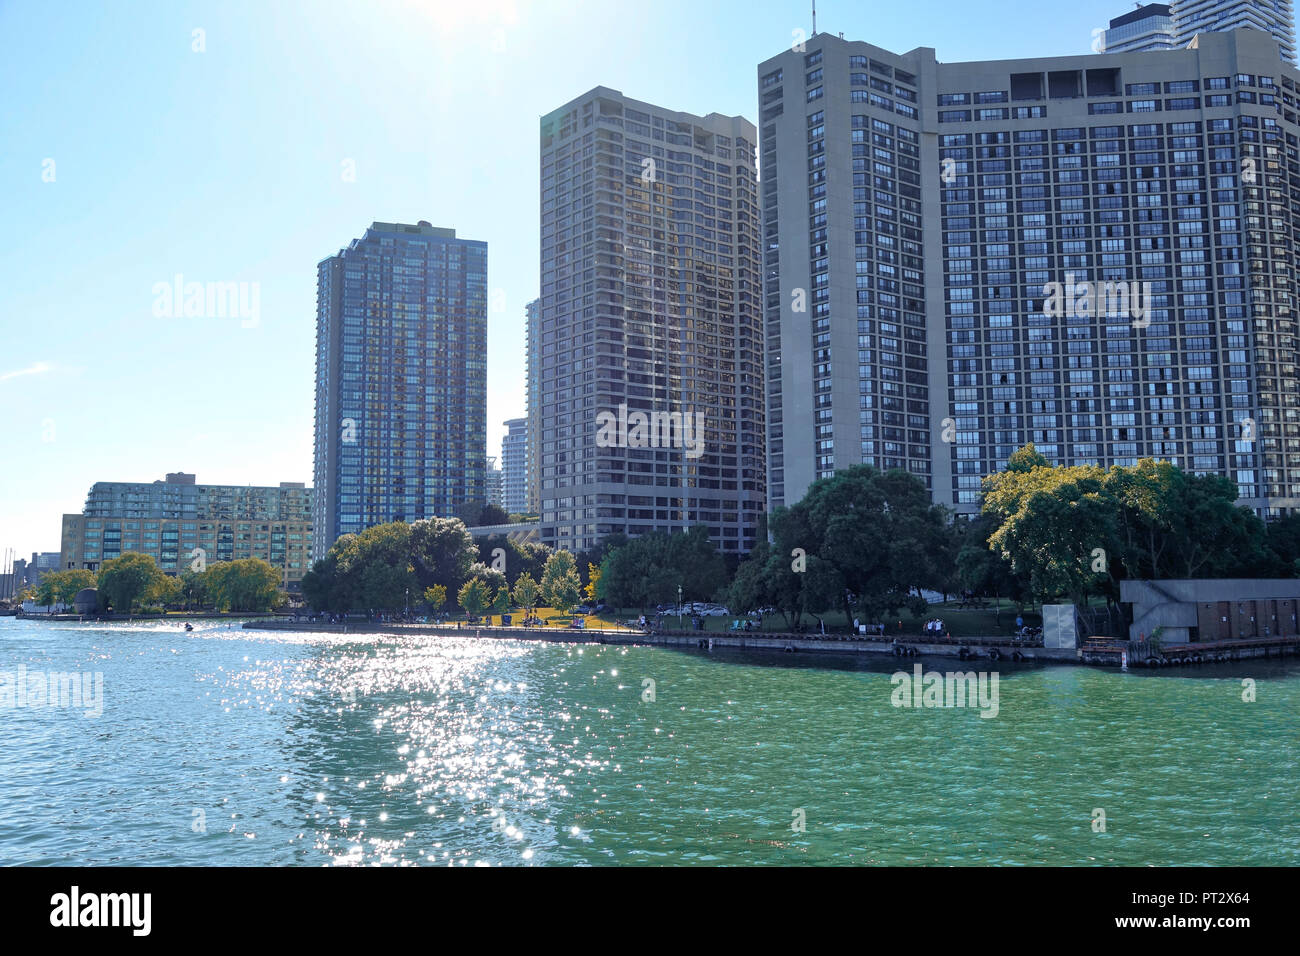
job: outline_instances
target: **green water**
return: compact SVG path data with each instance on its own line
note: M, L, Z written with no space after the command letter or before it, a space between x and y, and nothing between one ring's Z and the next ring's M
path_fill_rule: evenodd
M868 665L855 660L481 640L243 632L204 622L191 634L163 625L41 625L0 618L0 668L103 674L103 715L59 707L0 709L0 863L561 865L576 864L1295 864L1300 862L1297 779L1300 660L1134 673L1000 662L997 717L981 718L979 709L892 707L894 658ZM965 663L921 659L925 669L958 670ZM1256 701L1242 701L1245 678L1255 681Z

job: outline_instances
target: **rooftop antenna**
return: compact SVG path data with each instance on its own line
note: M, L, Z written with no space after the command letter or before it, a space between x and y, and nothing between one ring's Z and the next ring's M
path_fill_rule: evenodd
M815 0L812 0L812 35L815 36L817 32L816 25L816 9Z

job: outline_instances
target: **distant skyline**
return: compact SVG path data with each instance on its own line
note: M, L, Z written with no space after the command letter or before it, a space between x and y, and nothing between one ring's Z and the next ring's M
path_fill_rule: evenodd
M488 455L499 455L505 420L524 415L524 306L538 294L538 120L598 84L674 109L757 118L756 65L789 45L795 30L812 31L808 2L661 2L648 7L592 2L252 2L53 6L13 1L0 4L0 71L7 93L0 117L0 171L6 228L0 234L1 339L0 394L9 427L0 486L0 545L20 555L58 550L61 513L79 511L95 481L150 481L179 470L197 474L199 482L265 485L311 480L316 263L341 249L373 221L430 222L489 244ZM1061 7L1010 0L921 0L904 6L821 0L818 28L900 51L931 45L943 61L1080 53L1091 49L1094 33L1131 4L1090 0ZM156 286L174 286L178 277L221 295L220 283L242 284L244 311L188 318L182 303L162 304Z

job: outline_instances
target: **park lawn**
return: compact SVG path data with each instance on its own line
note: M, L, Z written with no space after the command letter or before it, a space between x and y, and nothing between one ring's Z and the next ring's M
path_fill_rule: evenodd
M625 622L629 619L635 618L637 614L618 614L608 611L600 615L589 614L585 615L563 614L556 608L548 607L534 608L533 615L546 622L546 626L553 629L567 628L574 616L583 617L587 627L594 629L598 628L615 629L625 627ZM519 627L528 613L525 609L513 608L508 613L512 618L512 627ZM494 625L500 625L501 621L499 614L480 615L480 621L484 626L488 626L488 619ZM467 619L462 611L449 617L448 621L463 622Z

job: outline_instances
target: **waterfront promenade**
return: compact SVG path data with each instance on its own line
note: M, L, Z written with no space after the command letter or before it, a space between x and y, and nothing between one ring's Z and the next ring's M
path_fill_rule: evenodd
M460 623L432 624L374 623L354 620L346 623L297 622L281 618L247 621L242 628L250 630L289 631L341 634L414 634L548 642L552 643L654 646L700 649L738 649L776 653L819 653L905 657L938 657L969 661L1009 662L1044 661L1090 665L1119 666L1119 649L1099 653L1086 642L1082 648L1053 648L1001 636L930 640L912 636L886 641L831 634L735 632L710 632L665 630L650 632L627 628L583 629L552 627L473 626ZM1300 638L1249 640L1168 646L1159 653L1159 666L1286 656L1300 653ZM1145 666L1150 657L1130 654L1130 666Z
M358 621L345 623L297 622L282 619L245 622L245 630L298 631L338 634L414 634L590 644L602 644L699 648L730 648L781 653L824 653L893 656L938 656L959 658L962 647L967 649L966 659L1010 660L1015 652L1025 660L1075 661L1078 653L1073 649L1050 649L1004 638L972 639L964 642L936 643L911 639L898 642L861 639L844 636L797 633L667 631L649 632L628 628L576 629L555 627L471 626L460 624L381 624Z

